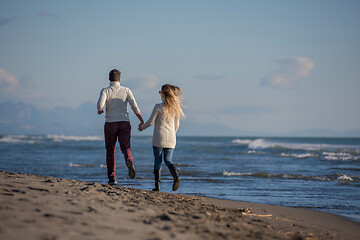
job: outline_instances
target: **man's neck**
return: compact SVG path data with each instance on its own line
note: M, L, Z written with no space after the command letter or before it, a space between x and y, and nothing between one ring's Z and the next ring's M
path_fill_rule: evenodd
M115 85L120 84L120 81L110 81L110 84L114 85L115 83Z

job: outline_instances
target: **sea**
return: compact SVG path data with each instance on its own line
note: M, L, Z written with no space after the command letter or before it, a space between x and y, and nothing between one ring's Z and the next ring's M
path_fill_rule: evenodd
M176 148L174 152L173 159L178 168L181 180L180 187L177 193L226 199L311 209L333 213L360 222L360 138L304 138L282 137L184 137L178 136ZM33 135L0 135L0 170L95 182L103 184L107 183L104 136ZM125 162L118 146L116 151L117 177L119 185L131 188L150 190L154 187L152 141L151 136L132 136L131 148L133 153L137 174L135 179L129 179ZM161 188L162 192L171 192L172 179L165 164L163 163Z

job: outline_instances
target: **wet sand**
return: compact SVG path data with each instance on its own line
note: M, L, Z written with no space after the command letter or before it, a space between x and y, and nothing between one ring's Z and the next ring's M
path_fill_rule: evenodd
M144 239L149 240L172 239L313 239L356 239L360 234L360 224L332 214L310 210L244 202L224 200L167 193L161 193L144 190L104 185L96 183L8 172L0 172L0 239Z

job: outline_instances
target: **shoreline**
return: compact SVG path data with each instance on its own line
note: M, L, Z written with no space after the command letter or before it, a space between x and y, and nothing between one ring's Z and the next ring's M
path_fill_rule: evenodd
M255 239L354 239L360 235L360 223L348 219L334 214L313 210L255 203L185 195L173 193L157 192L118 186L114 187L97 183L0 171L0 239L7 239L130 239Z
M251 208L251 215L258 216L265 218L276 225L279 223L284 222L294 223L293 227L297 227L295 225L299 225L298 227L309 229L313 228L314 230L319 229L331 232L332 231L339 233L337 236L346 239L355 239L360 232L360 223L339 215L321 211L309 209L289 207L274 205L239 201L218 199L214 198L207 198L205 201L215 205L230 208L242 208L246 207Z

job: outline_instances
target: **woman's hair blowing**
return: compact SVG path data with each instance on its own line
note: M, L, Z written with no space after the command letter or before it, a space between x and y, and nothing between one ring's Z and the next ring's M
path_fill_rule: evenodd
M161 91L164 95L165 96L164 105L164 115L167 119L171 117L172 116L180 117L180 115L184 117L186 117L185 116L181 107L182 105L182 92L180 88L169 84L166 84L162 86Z

